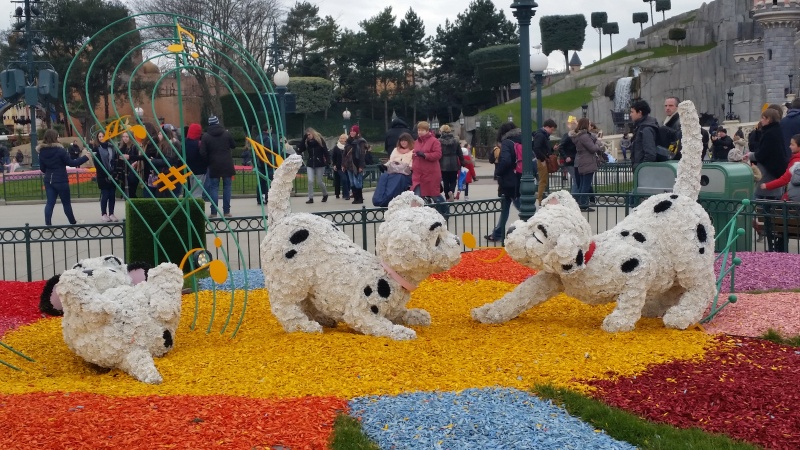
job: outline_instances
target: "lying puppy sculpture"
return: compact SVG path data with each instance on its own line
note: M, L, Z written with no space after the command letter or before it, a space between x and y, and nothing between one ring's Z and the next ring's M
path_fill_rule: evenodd
M107 368L117 368L146 383L157 384L163 380L155 365L152 358L162 356L173 348L176 330L180 319L183 272L173 263L163 263L148 271L148 279L135 285L121 260L111 255L81 261L72 269L65 271L54 288L63 305L62 331L65 342L70 349L86 361Z

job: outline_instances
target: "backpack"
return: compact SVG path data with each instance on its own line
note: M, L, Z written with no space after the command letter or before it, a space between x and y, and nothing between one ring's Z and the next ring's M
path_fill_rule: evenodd
M523 170L522 143L514 143L515 157L516 158L515 173L522 174Z
M680 153L680 133L677 131L665 125L660 125L656 133L656 145L658 153L665 154L664 149L669 155L668 159L680 159L675 157Z
M489 154L488 159L490 164L496 164L499 160L500 153L501 151L501 147L500 145L496 145L493 149L493 151Z

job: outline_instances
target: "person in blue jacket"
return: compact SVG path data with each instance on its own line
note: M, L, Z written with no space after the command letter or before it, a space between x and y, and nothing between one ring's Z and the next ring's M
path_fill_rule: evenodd
M43 181L45 186L47 200L44 212L46 225L50 227L53 212L57 197L60 197L64 212L70 224L77 224L71 205L70 192L66 168L67 166L78 167L89 160L88 156L84 155L74 159L70 157L67 151L58 141L58 131L49 128L44 134L42 144L39 148L40 171L44 173Z

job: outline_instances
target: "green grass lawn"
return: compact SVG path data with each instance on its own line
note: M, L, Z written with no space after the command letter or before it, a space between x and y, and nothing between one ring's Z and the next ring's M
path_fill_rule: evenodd
M602 64L630 56L637 55L643 55L643 58L638 58L626 64L630 64L635 62L639 62L650 59L670 56L700 53L713 49L718 44L716 42L701 46L687 46L679 47L677 53L675 45L664 45L660 47L629 52L626 50L620 50L596 62L584 67L584 70Z
M591 101L592 97L591 93L595 90L595 86L591 86L572 90L547 96L543 96L542 101L543 108L568 112L577 109L583 104ZM495 106L480 113L479 116L490 115L494 115L498 120L505 121L509 114L513 115L515 124L521 124L520 102L513 102ZM531 106L535 111L536 103L536 97L532 96ZM531 114L535 119L535 113Z

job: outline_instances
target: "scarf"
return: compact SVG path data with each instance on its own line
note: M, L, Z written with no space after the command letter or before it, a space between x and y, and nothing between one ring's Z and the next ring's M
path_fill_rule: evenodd
M105 143L101 143L98 149L98 153L101 159L103 165L109 172L113 170L112 161L112 151L109 147L107 142Z

